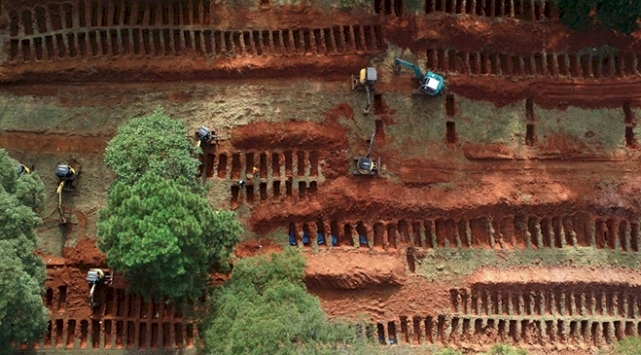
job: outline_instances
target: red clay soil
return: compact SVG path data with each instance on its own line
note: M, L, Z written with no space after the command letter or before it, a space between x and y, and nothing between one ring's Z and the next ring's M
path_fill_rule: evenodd
M398 319L400 315L412 316L430 314L447 311L449 307L449 297L439 297L435 295L447 295L450 285L429 282L423 278L406 276L401 253L377 254L341 249L319 254L306 253L308 262L305 281L311 292L320 298L322 307L329 316L355 319L362 315L366 315L374 322Z
M344 177L325 183L323 194L319 194L316 200L303 204L292 201L286 201L278 205L264 204L255 207L249 220L254 232L261 234L286 226L291 222L296 223L310 222L320 218L336 219L340 221L379 221L403 219L412 219L423 220L427 218L461 215L471 218L493 214L517 214L527 212L535 214L549 214L556 210L567 212L584 208L590 210L599 209L598 206L592 207L593 199L602 195L597 186L607 174L595 163L591 168L585 170L585 176L581 173L582 179L577 180L577 175L570 175L560 169L558 174L540 174L537 169L516 176L506 181L504 171L493 171L492 165L487 165L488 172L478 173L479 181L462 182L456 186L456 195L448 189L420 188L409 188L386 181L362 180L355 178ZM617 206L636 206L634 195L615 194ZM641 181L631 182L625 188L634 191L641 191ZM527 202L520 201L519 196L531 196ZM632 216L638 211L630 209L626 212ZM611 172L613 177L620 176L620 172ZM599 171L602 175L591 175ZM424 176L429 176L429 172L424 172Z
M347 141L345 131L335 123L319 124L307 122L290 121L281 123L259 122L239 127L234 129L231 135L233 138L231 142L235 148L242 149L282 149L285 147L289 148L314 149L336 149L347 146Z
M620 108L623 103L628 103L635 108L641 106L641 98L638 94L641 89L641 79L634 78L601 80L594 79L564 80L546 78L509 81L500 77L486 77L480 76L470 77L462 76L451 76L447 78L450 91L473 100L480 100L494 102L499 107L530 98L543 108L566 108L570 105L585 108L599 108L603 107Z
M237 258L241 258L252 257L257 255L268 254L272 252L278 252L282 251L282 246L275 244L273 240L264 238L249 240L239 243L234 250L234 254Z
M83 134L64 132L49 132L35 133L31 131L0 131L0 147L5 147L8 149L20 151L34 151L34 142L38 142L36 149L40 154L52 153L56 153L61 151L78 153L90 155L103 155L107 143L112 137L111 135L95 134Z
M409 49L414 53L424 53L427 48L453 48L461 51L474 52L486 50L517 55L527 55L537 52L576 52L586 48L600 47L604 45L632 52L639 52L641 48L641 32L639 31L630 36L619 35L608 30L595 30L588 32L571 31L559 23L551 21L517 21L510 19L497 21L475 16L420 16L388 19L384 24L384 37L395 45L405 49Z
M67 265L80 266L102 267L102 268L106 267L106 257L97 247L95 239L80 239L74 247L66 247L63 251L63 256L66 260Z
M385 288L402 285L406 282L405 265L398 254L366 254L353 250L342 250L335 252L308 253L305 282L310 287L316 289L326 289L351 290L369 288Z
M522 267L504 268L500 269L487 267L483 268L477 270L466 279L467 284L548 284L552 285L557 284L607 284L613 286L619 285L633 287L641 286L641 271L625 268L599 268L595 267L589 268L583 267L561 266L557 267L543 266L537 266L536 268L530 267Z

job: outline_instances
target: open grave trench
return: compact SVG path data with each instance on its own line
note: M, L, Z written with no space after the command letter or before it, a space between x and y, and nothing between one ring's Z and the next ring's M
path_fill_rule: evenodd
M529 77L596 78L639 77L641 70L640 54L632 52L623 52L563 53L534 53L528 56L522 56L505 53L494 53L486 51L478 52L466 52L448 48L430 48L426 50L426 64L427 69L450 74L485 75Z
M448 315L426 316L403 317L384 323L377 323L375 336L381 344L414 344L461 347L481 345L488 348L496 342L527 348L553 345L557 348L594 347L603 347L626 338L641 335L641 322L623 320L616 318L605 320L595 320L591 318L569 317L552 317L544 318L522 317L456 316Z
M495 18L512 18L527 21L533 21L553 19L557 19L558 15L549 1L531 0L424 0L424 13L429 14L440 13L473 15L482 17ZM404 12L404 4L403 0L374 0L374 9L375 13L383 15L403 16Z
M463 14L480 16L492 18L512 18L527 21L552 20L557 19L558 15L549 1L527 0L425 0L425 13L429 14L434 13Z
M306 200L315 198L318 191L318 182L323 180L319 158L319 152L315 150L276 150L252 152L247 151L239 152L224 151L216 152L214 148L205 148L201 159L200 176L206 179L213 178L220 180L226 180L231 182L230 190L231 194L230 202L233 207L243 203L252 204L258 204L262 201L280 201L284 199L299 200ZM242 188L235 183L241 180L245 180L247 184ZM254 179L247 180L248 174L252 174ZM257 169L257 173L253 175L254 169Z
M149 2L143 1L105 2L80 0L76 2L59 3L9 10L10 32L6 43L9 50L9 63L23 63L37 61L48 61L79 57L84 58L120 56L150 56L157 57L190 55L198 57L217 58L274 55L319 55L370 54L385 50L381 25L376 23L310 28L255 29L250 30L216 29L208 25L211 21L211 10L207 1L169 1Z
M56 288L47 288L44 299L45 305L49 308L51 316L46 332L40 342L32 344L24 344L23 348L57 349L189 349L194 347L198 332L195 321L185 315L185 310L194 308L194 304L182 304L168 303L164 298L159 300L147 300L140 296L126 293L125 289L107 287L98 296L100 305L89 318L79 318L63 316L67 307L67 287L63 285Z
M623 252L639 252L639 221L613 216L598 216L585 211L572 214L549 216L524 215L488 216L473 218L454 218L440 217L423 220L403 219L396 221L364 221L360 220L346 221L320 219L304 222L291 222L288 227L288 232L300 245L309 246L314 243L318 234L336 240L336 246L359 246L367 249L378 248L383 249L410 246L421 248L456 248L463 249L474 248L497 249L560 249L574 247L591 247ZM310 241L303 245L303 240Z
M557 348L584 347L600 347L628 337L641 335L639 286L635 286L589 283L574 283L570 284L476 284L470 288L450 289L451 314L429 316L402 316L397 320L378 323L366 335L371 337L376 336L381 344L397 343L451 346L490 345L496 341L522 347L541 346L554 344Z

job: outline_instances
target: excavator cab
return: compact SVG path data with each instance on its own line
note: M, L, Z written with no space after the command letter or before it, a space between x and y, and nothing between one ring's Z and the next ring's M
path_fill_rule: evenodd
M204 143L206 144L210 144L212 143L217 144L219 140L218 136L213 132L210 131L207 127L203 126L202 126L196 131L196 135L198 139L198 146L199 146Z
M424 80L421 84L419 88L420 92L431 96L435 96L439 94L443 87L444 81L443 77L439 75L432 72L427 72L424 78Z
M368 67L360 70L358 77L352 75L352 90L360 90L364 89L367 93L367 106L362 112L367 115L369 111L371 101L370 98L371 91L375 90L374 89L374 85L377 80L377 73L376 68Z
M380 156L378 159L376 159L370 157L371 150L374 142L375 132L374 132L369 140L369 145L368 150L365 156L359 157L354 157L353 160L355 164L355 168L353 171L353 175L378 175L381 164Z
M58 196L58 210L60 217L60 224L67 224L68 220L62 206L62 194L63 190L68 191L73 191L75 188L76 179L77 175L76 171L70 166L65 164L62 164L57 166L55 173L58 178L59 178L60 182L56 192Z
M100 305L95 299L95 295L102 286L107 286L113 284L113 277L112 273L108 270L104 270L97 268L89 269L86 279L90 287L89 302L90 307L94 308Z
M356 164L356 170L352 173L355 175L378 175L380 164L380 157L376 160L367 156L365 157L353 157Z
M62 165L58 165L55 174L65 186L65 188L70 188L74 186L72 184L76 177L76 173L74 169L70 166L69 165L61 164Z

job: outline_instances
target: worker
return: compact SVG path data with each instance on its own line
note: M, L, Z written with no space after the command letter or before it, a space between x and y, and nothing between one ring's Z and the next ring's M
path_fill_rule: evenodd
M245 186L246 184L246 182L245 181L241 179L242 180L240 180L234 184L234 186L238 187L242 187L241 188Z
M259 170L258 168L254 166L252 169L252 174L256 175L259 171Z

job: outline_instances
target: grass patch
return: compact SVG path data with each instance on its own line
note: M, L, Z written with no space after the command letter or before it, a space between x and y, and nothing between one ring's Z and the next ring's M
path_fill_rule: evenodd
M538 139L543 143L552 136L564 135L574 141L567 144L573 144L578 148L602 149L610 151L622 147L626 144L624 138L625 130L623 109L584 109L576 107L568 107L565 111L557 110L545 110L534 106L536 120L537 134Z
M520 349L512 347L508 345L502 344L498 343L500 344L495 344L490 351L489 351L483 354L486 355L527 355L528 353L524 349Z
M571 265L604 267L613 266L635 268L639 268L639 258L634 254L586 247L573 247L575 248L557 249L495 250L443 248L428 250L424 258L416 260L416 273L430 280L455 280L470 274L480 267L488 266L499 267L507 267L523 265Z
M525 120L525 102L512 105L508 105L498 108L493 104L488 102L473 101L462 97L456 97L456 103L458 107L458 113L454 116L459 140L462 143L470 142L475 143L486 143L519 144L524 141L526 127Z
M641 355L641 338L637 337L633 337L631 338L627 338L619 342L609 351L605 350L600 352L602 354L631 355Z

